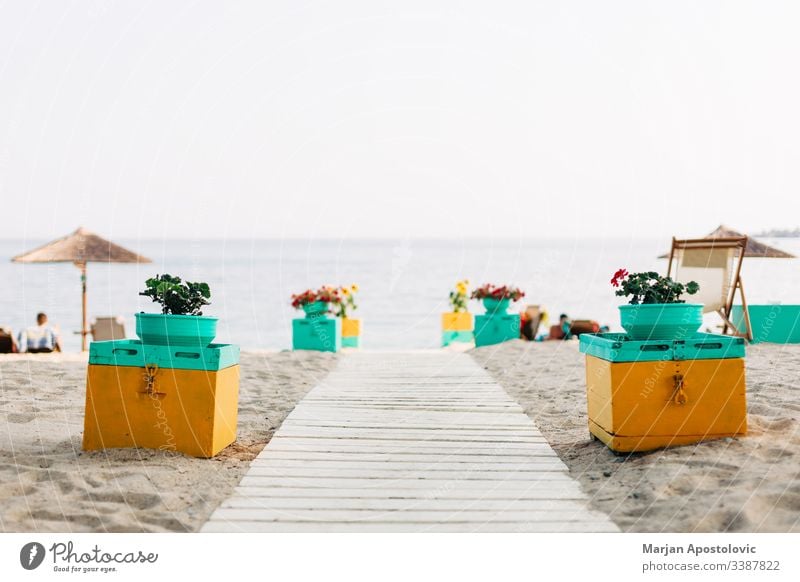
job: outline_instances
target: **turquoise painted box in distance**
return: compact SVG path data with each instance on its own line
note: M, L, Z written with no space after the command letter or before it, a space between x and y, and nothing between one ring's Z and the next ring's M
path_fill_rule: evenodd
M161 368L212 371L218 371L239 363L240 350L239 346L230 344L211 344L205 347L193 346L175 346L144 344L139 340L127 339L96 342L91 342L89 352L89 364L134 367L141 367L154 364Z
M491 345L520 338L520 318L519 314L496 314L494 315L476 315L474 331L476 347Z
M340 318L331 318L316 317L312 318L293 319L293 350L308 350L337 352L342 348L341 323Z
M764 304L760 305L750 304L748 308L753 337L752 343L765 342L783 344L793 344L800 343L800 305ZM731 320L741 334L746 330L742 305L732 305Z
M471 331L457 331L447 330L442 332L442 346L445 347L453 343L470 343L474 341L474 333Z
M349 348L360 348L360 336L343 336L341 346Z
M744 358L745 354L745 343L744 338L697 332L692 338L684 340L631 340L623 333L581 334L579 348L582 353L612 362L646 362L676 360Z

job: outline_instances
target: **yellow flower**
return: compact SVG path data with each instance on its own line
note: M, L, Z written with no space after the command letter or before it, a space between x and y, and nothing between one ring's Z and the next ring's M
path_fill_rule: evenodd
M352 292L355 293L359 291L359 288L357 284L352 284L350 289L351 289Z
M348 288L344 287L342 287L341 290L343 294L343 295L348 296L350 292L350 291Z

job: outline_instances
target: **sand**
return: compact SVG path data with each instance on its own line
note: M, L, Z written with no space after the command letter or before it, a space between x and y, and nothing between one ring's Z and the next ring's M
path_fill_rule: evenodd
M800 346L757 345L748 347L746 362L749 434L743 437L620 457L599 442L588 439L583 356L575 341L535 343L515 341L500 345L480 348L470 352L523 407L592 499L592 506L607 513L624 531L645 532L800 532Z
M180 532L197 530L221 501L230 495L249 465L296 403L336 364L335 355L315 352L242 353L238 441L212 460L190 458L179 454L142 450L114 450L86 453L81 450L84 408L86 356L64 354L0 356L0 531L111 532Z

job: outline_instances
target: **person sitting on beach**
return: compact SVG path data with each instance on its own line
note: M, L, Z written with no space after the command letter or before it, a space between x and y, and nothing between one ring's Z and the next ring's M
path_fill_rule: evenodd
M560 339L567 340L571 339L572 335L572 323L569 318L567 314L562 313L559 318L559 326L560 330L563 335Z
M536 338L536 341L562 340L567 340L573 338L572 329L572 323L567 314L562 313L559 318L559 323L550 327L549 334L542 334Z
M47 325L48 320L46 314L42 313L37 313L37 325L26 329L20 332L18 340L18 349L20 353L49 353L55 351L61 352L58 334L52 326Z

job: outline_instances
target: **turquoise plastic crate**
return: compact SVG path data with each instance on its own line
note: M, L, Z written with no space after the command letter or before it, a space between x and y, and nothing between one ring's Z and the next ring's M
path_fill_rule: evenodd
M160 368L217 371L239 363L240 350L237 345L227 344L211 344L207 347L154 345L144 344L139 340L126 339L90 343L89 364L134 367L156 364Z
M471 331L442 331L442 346L447 346L453 343L469 343L474 342L474 333Z
M743 338L703 333L697 333L689 340L631 340L623 333L602 333L598 334L581 334L580 339L580 352L612 362L637 362L675 360L743 358L745 355L745 342Z
M765 342L783 344L795 344L800 343L800 305L792 305L770 304L755 305L751 304L748 308L753 336L752 343ZM743 334L746 329L742 305L732 305L731 320L739 332Z
M491 345L520 338L520 318L519 314L496 314L494 315L476 315L474 334L476 347Z
M307 350L337 352L342 348L341 323L340 318L325 318L318 317L314 318L293 319L293 350Z
M359 348L361 343L360 340L360 336L343 336L341 342L341 347L354 348Z

